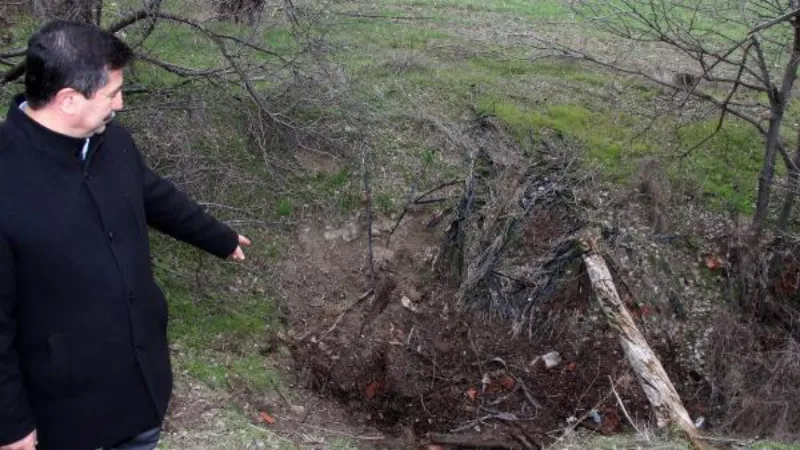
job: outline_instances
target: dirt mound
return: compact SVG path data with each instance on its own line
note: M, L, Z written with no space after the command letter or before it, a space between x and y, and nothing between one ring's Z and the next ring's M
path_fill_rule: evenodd
M375 252L379 278L374 295L363 296L367 289L366 225L355 219L336 229L304 229L298 239L293 258L284 269L291 330L286 337L296 365L296 374L320 393L339 399L362 417L406 438L405 448L425 440L428 433L447 433L458 439L487 439L520 447L546 441L574 422L609 434L622 430L623 415L609 388L612 379L633 420L649 420L648 405L627 366L616 339L591 303L587 281L581 276L573 277L549 303L547 328L534 339L512 335L509 322L475 311L466 311L454 305L459 285L433 271L443 231L426 227L435 211L410 212L387 244L386 236L393 223L378 220ZM546 230L546 224L560 224L563 217L541 217L528 223L514 255L534 260L549 249L548 241L558 235L557 229ZM542 355L557 351L561 360L555 367L547 368Z

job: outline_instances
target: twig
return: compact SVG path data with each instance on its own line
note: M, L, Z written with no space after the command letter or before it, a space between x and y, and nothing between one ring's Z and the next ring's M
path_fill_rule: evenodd
M521 378L516 376L516 375L511 374L516 381L519 386L521 386L526 398L534 407L539 409L543 409L543 406L534 398L526 384L522 380Z
M376 278L374 262L373 237L373 219L372 196L369 181L369 170L367 164L367 146L362 142L362 164L363 178L366 201L368 228L368 247L369 257L370 279L370 286L372 290L376 290Z
M631 418L621 398L615 388L615 384L611 377L612 376L608 376L612 391L616 398L617 402L626 418L636 431L637 435L641 435L641 432L637 426Z
M442 189L455 185L464 181L460 179L455 179L450 181L449 181L438 186L418 196L413 202L416 203L428 196Z
M517 443L504 440L492 439L485 439L481 440L480 436L431 433L430 438L433 443L445 445L452 445L461 447L476 448L514 449L518 448Z
M370 289L350 305L342 311L335 321L332 326L321 335L319 339L320 341L332 332L334 331L346 314L365 300L375 293L374 289Z
M560 443L574 432L575 428L582 424L591 414L591 409L579 418L573 423L564 428L557 429L553 431L560 431L562 432L561 436L552 443L548 449L554 449ZM592 409L596 410L607 400L611 393L609 392L604 395L595 405ZM550 434L551 432L547 433Z
M736 439L730 438L726 438L707 436L698 436L699 439L705 441L723 443L730 444L734 444L745 447L750 447L755 441L755 439L743 440Z
M376 436L354 435L347 433L335 430L330 429L307 423L297 422L299 424L304 427L308 427L325 433L333 434L345 437L356 440L367 441L374 441L385 440L387 437L380 435Z
M423 200L418 200L413 203L415 204L422 205L427 204L438 203L443 202L449 200L451 200L451 198L443 197L445 198L438 198Z
M497 414L489 414L474 420L470 421L459 427L450 431L453 433L457 433L465 431L470 429L477 425L482 423L488 420L494 420L492 419L500 420L504 422L515 422L519 420L517 416L511 413L499 413Z
M682 154L681 159L686 157L697 148L698 148L710 140L719 133L724 123L725 118L728 111L728 106L732 98L735 94L739 87L750 49L753 45L752 43L744 49L743 56L734 85L725 99L721 108L720 116L716 127L713 133Z
M15 49L3 52L0 52L0 57L5 58L7 58L25 56L27 50L24 48L20 49Z
M795 9L783 15L769 21L760 25L755 27L748 32L748 36L752 35L763 30L773 26L779 23L787 20L800 14L800 9Z
M342 12L338 12L334 14L348 17L361 18L376 19L399 20L434 20L434 17L420 16L394 16L374 14L347 13Z
M447 200L445 199L422 200L427 196L440 190L454 185L459 183L463 180L458 179L454 179L429 190L413 199L406 202L404 208L387 237L387 245L395 232L408 212L411 205L414 204L423 204L437 202Z

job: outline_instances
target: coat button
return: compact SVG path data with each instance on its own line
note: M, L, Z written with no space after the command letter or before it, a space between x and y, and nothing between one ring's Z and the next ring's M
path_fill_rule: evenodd
M128 293L128 299L130 304L133 304L135 300L135 292L132 290L131 289Z
M113 230L108 232L108 237L109 241L113 242L114 236Z

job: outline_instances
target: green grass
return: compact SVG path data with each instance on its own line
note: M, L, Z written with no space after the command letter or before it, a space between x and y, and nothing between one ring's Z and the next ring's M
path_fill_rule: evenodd
M540 0L536 1L520 0L497 0L493 1L471 0L401 0L399 1L390 1L389 4L400 4L425 9L437 9L446 8L470 12L490 12L541 19L561 18L568 14L569 10L563 2L555 0Z
M222 410L220 415L215 419L215 423L208 429L194 430L192 434L181 439L165 434L158 447L159 450L180 450L188 448L195 450L210 448L217 450L237 450L253 448L262 448L280 450L300 450L304 447L284 438L267 428L252 424L251 419L244 414L239 408L231 404ZM342 447L343 450L347 448L355 449L355 447Z
M699 185L712 206L727 210L733 210L743 213L751 213L754 208L753 204L756 194L756 179L763 163L764 140L751 125L730 118L718 134L700 148L694 149L686 159L675 166L676 173L689 174L693 182ZM712 134L717 125L716 119L703 122L698 122L677 131L683 148L689 150Z
M753 445L753 450L800 450L800 444L796 443L781 443L771 442L765 441L767 442L760 442Z
M385 22L350 20L343 23L331 30L330 37L345 46L359 45L361 55L367 60L375 55L368 54L368 48L421 50L426 48L433 42L452 39L451 35L443 31L433 30L416 26L409 26L405 24L394 24Z
M616 76L581 63L555 60L532 61L519 49L504 48L492 43L468 43L474 48L483 50L479 55L458 59L426 50L433 44L443 46L466 43L453 35L383 21L353 22L332 36L347 44L335 57L352 75L353 95L387 117L403 118L411 106L420 101L455 116L472 104L480 114L494 115L511 129L522 145L530 134L545 129L554 130L584 144L589 162L598 164L610 179L625 183L635 174L640 158L656 155L664 159L674 182L695 185L713 208L752 212L755 184L743 180L754 180L760 168L763 145L759 137L748 125L729 120L722 133L682 160L677 155L699 142L713 129L714 119L680 127L675 117L665 117L640 136L639 132L647 124L636 112L610 108L601 98L612 82L624 90L629 102L650 102L660 94L659 90L635 78ZM548 2L478 2L419 1L391 3L395 5L411 5L425 10L449 8L539 15L544 18L555 15ZM425 142L414 141L404 134L398 146L385 139L385 158L398 155L407 162L394 170L412 182L421 165L408 157L418 148L426 148ZM399 48L409 51L407 58L416 58L408 71L393 70L392 60ZM354 206L355 197L344 197L346 206ZM388 197L399 198L403 192L387 192ZM354 51L355 42L361 42L364 50Z
M170 318L169 339L176 351L175 358L176 370L185 370L193 377L216 389L235 388L244 388L252 392L263 392L279 384L280 378L275 370L263 356L274 333L280 328L275 300L263 294L253 293L248 283L240 282L242 276L231 273L234 269L216 270L218 262L212 259L209 263L213 266L202 275L212 286L199 286L188 268L196 265L192 260L201 257L198 252L181 244L170 243L166 237L156 236L153 241L153 252L155 256L156 279L167 297Z

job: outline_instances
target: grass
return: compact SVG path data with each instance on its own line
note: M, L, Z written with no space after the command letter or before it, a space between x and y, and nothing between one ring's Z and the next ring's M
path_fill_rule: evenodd
M530 1L524 0L500 0L492 1L470 0L408 0L404 1L390 1L389 4L400 4L427 10L450 9L468 12L490 12L494 13L516 15L539 19L560 18L569 13L564 2L553 0Z
M207 448L212 448L222 450L236 450L254 448L264 448L280 450L294 450L302 447L265 428L253 425L248 417L243 414L241 410L232 405L225 408L212 426L205 429L199 430L184 439L180 439L176 436L165 435L158 446L158 450L203 450Z
M640 158L684 150L703 140L715 127L715 119L697 119L685 125L673 117L663 117L643 137L638 134L647 123L637 112L608 102L610 86L618 85L622 92L613 94L622 105L651 102L660 92L636 79L622 78L581 64L552 60L532 61L527 49L501 46L497 42L466 39L447 27L463 19L492 30L494 14L536 23L567 18L570 14L559 0L386 0L378 9L388 15L406 15L409 10L435 19L430 21L399 22L338 17L326 30L332 50L328 58L347 72L347 96L364 110L310 106L300 112L309 123L326 117L346 123L355 115L365 129L361 135L373 150L373 200L377 213L389 214L396 210L412 184L420 187L463 175L463 160L448 153L430 136L438 134L419 125L429 116L441 120L445 127L463 127L477 115L491 115L506 126L522 144L540 129L553 130L582 144L586 161L601 168L605 176L622 184L629 182ZM162 237L153 238L156 274L171 307L169 332L176 369L218 391L266 392L283 383L278 370L266 355L271 337L280 329L277 304L265 280L255 280L254 273L266 272L265 266L282 257L286 245L267 232L253 231L252 259L261 263L252 272L211 258ZM711 207L750 212L755 195L754 179L760 167L763 143L748 125L731 120L720 134L672 165L668 173L675 182L697 185ZM332 173L303 173L288 189L276 192L253 183L231 186L205 186L201 192L220 203L257 209L260 220L291 218L305 204L335 204L334 214L351 214L364 206L359 162ZM203 156L224 161L259 182L271 180L244 136L242 111L222 108L208 115L209 131L198 130L185 145ZM214 45L181 26L166 24L157 28L148 49L165 60L200 70L221 62ZM225 412L220 448L246 448L259 440L271 448L296 448L272 433L251 426L248 418L234 405ZM288 28L270 28L261 33L264 44L283 53L297 48ZM141 83L157 87L172 86L178 77L141 63L137 76ZM173 92L180 101L199 94L213 103L220 100L195 85ZM626 448L630 437L598 438L591 448ZM247 32L231 24L219 24L215 30L238 35ZM355 449L350 441L327 441L329 448ZM6 110L10 89L0 90L0 113ZM761 448L793 450L798 447L766 443ZM33 22L20 23L19 37L32 30ZM166 116L174 129L186 125L175 116ZM792 107L790 121L800 117L800 107ZM144 132L148 127L131 116L131 122ZM664 442L664 449L684 448ZM225 211L219 212L223 218L236 217Z
M759 442L754 444L752 448L755 450L800 450L800 444L796 443L779 443L766 441L764 442Z

